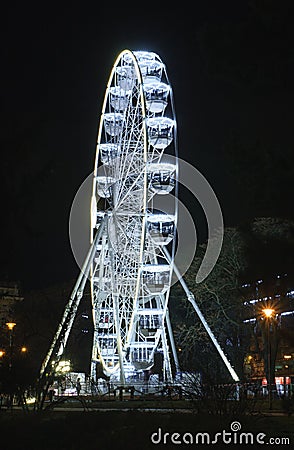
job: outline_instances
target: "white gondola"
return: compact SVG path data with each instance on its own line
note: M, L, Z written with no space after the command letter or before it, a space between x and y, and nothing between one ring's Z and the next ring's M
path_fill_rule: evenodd
M147 125L149 141L152 146L157 149L165 149L173 140L173 131L175 124L175 120L165 117L155 117L147 119Z
M103 176L102 175L97 177L97 194L101 197L105 198L109 198L112 194L112 187L114 183L115 180L111 177Z
M150 63L156 60L157 56L158 55L153 52L141 50L137 51L134 51L134 54L137 60L140 67L141 69L141 64L149 62ZM126 59L128 59L130 55L126 55Z
M116 79L117 83L121 88L126 90L130 90L133 88L134 82L134 69L132 65L126 65L122 66L117 66L116 69Z
M160 113L164 112L168 102L168 98L170 91L170 87L168 84L160 82L152 82L145 84L144 83L143 87L145 95L146 103L147 110L153 113Z
M152 330L156 330L162 326L162 318L160 315L152 314L143 314L145 315L140 315L139 321L139 325L141 329L148 329L149 331Z
M175 222L175 216L164 214L151 214L147 216L147 229L150 237L154 244L159 245L165 245L169 244L172 240L174 236Z
M137 60L141 73L144 83L147 83L157 81L161 81L164 65L161 61L158 60L158 56L154 52L138 51L133 53ZM126 54L124 58L126 63L129 63L130 56Z
M99 148L101 161L103 164L108 165L117 157L118 153L119 150L117 145L116 144L106 143L104 144L100 144Z
M126 90L118 86L117 86L110 88L110 95L109 93L111 107L112 106L116 111L122 111L126 109L128 105L130 98L131 94L131 90Z
M153 163L148 165L148 179L150 184L150 188L152 192L163 195L171 192L175 188L176 166L168 163Z
M148 264L143 267L142 274L143 283L147 292L151 294L160 294L167 290L170 284L170 275L171 273L170 266L165 264L158 265L154 264Z
M150 345L149 347L148 344L142 343L142 344L132 348L130 354L132 363L133 363L135 368L138 370L145 370L149 368L153 365L152 353L153 349Z
M113 352L113 348L114 350L116 347L116 336L112 334L106 334L101 336L98 341L99 342L100 352L103 356L112 356Z
M109 135L113 136L117 136L121 133L123 125L124 118L123 114L119 113L108 113L104 114L104 122L105 130Z
M99 328L109 329L110 328L113 326L113 312L108 309L101 309L100 313L99 322Z
M162 77L163 65L163 64L158 61L153 60L155 61L143 61L139 64L141 71L144 83L148 83L156 81L160 82Z

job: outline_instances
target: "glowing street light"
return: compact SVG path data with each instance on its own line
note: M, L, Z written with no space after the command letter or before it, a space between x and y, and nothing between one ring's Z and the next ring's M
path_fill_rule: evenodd
M7 322L6 324L9 330L9 363L9 367L10 371L12 367L12 356L13 338L13 330L16 325L16 323L12 322Z
M275 314L275 310L271 308L264 308L262 311L266 320L267 324L267 343L268 371L268 384L269 404L269 408L271 411L272 407L272 398L271 367L271 350L270 329L270 322L272 318L273 318Z
M263 313L266 318L270 318L274 315L275 311L274 309L270 308L266 308L262 310Z
M6 324L9 330L12 331L13 331L14 327L15 327L16 323L12 322L7 322Z

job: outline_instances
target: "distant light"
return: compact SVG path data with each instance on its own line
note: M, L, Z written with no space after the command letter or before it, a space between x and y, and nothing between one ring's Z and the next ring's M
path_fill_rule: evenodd
M259 302L262 300L260 299L253 299L255 300L251 300L247 303L251 304L254 304Z
M0 358L4 356L5 355L5 351L4 350L0 350Z
M21 349L22 354L23 353L26 353L27 351L27 347L23 346Z
M292 358L292 355L284 355L284 359L288 360Z
M294 313L294 311L287 311L289 312L285 312L281 313L281 316L293 315Z
M17 324L13 322L10 322L6 323L6 324L10 331L12 331L14 327L14 326Z
M56 372L67 373L65 372L70 372L70 360L62 360L64 361L59 361L59 362L55 370Z

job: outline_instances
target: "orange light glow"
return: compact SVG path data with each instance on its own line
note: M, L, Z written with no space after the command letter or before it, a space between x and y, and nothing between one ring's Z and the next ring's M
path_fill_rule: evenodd
M273 315L275 311L275 310L270 308L266 308L262 310L262 311L267 318L271 318Z

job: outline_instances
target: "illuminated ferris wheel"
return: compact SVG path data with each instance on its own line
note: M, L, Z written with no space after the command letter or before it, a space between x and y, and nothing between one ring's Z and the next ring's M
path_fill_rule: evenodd
M124 50L116 59L107 85L98 132L97 148L94 172L91 211L91 240L96 239L96 249L91 267L90 278L94 328L91 375L96 381L101 372L122 383L141 372L149 371L158 373L161 379L172 380L170 349L172 337L168 313L168 301L173 269L177 215L177 150L176 127L172 91L163 62L154 52ZM171 198L166 211L155 209L156 197L165 195ZM168 155L173 155L172 164L168 159Z
M177 130L172 90L164 64L158 55L153 52L124 50L118 56L111 71L107 85L98 129L97 146L92 184L91 201L90 247L48 352L42 364L39 376L39 391L44 393L42 402L50 385L59 373L67 343L87 281L90 281L94 331L89 375L95 384L101 378L123 385L149 379L150 374L157 374L157 381L172 382L179 367L168 309L170 289L174 281L178 280L235 382L240 380L220 346L174 262L177 242L178 190L178 171ZM176 275L176 280L172 281L172 274Z

